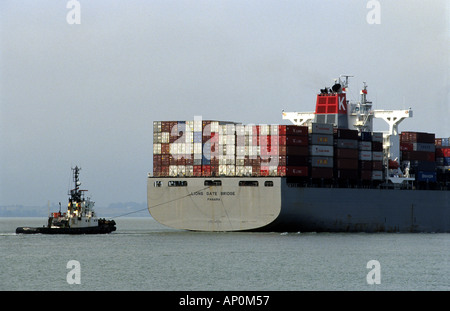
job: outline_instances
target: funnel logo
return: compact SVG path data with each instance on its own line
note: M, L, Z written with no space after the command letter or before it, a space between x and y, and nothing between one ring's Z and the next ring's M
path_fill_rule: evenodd
M345 97L344 96L340 96L339 99L339 111L345 111L346 109L345 104L344 106L345 101Z

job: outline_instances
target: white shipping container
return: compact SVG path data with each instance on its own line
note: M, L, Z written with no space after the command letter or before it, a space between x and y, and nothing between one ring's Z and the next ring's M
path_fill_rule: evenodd
M194 132L202 132L203 128L202 127L202 120L194 120L193 122L193 126Z
M269 135L270 133L270 126L268 125L260 125L260 131L259 135Z
M186 121L186 131L188 131L193 132L194 130L194 121Z
M276 124L272 124L271 127L270 131L270 135L276 136L279 135L279 126L278 124L274 125Z
M243 166L236 166L235 171L236 169L235 175L238 176L244 176L245 171L245 167Z
M370 151L360 150L359 153L359 160L366 161L372 161L372 152Z
M359 144L359 150L370 151L372 150L372 145L371 141L360 141Z
M383 172L381 171L372 171L372 179L375 180L382 180L383 178Z
M169 143L170 133L168 132L162 132L161 135L162 135L161 138L161 143Z
M186 165L185 170L185 175L188 176L193 176L193 174L194 168L193 170L193 165Z
M310 148L310 155L315 156L326 156L333 157L333 146L317 145L311 145Z
M185 176L186 174L186 167L183 165L178 165L177 168L177 175L180 176Z
M178 166L176 165L169 165L169 176L177 176L178 174Z
M226 175L227 171L227 165L221 164L219 164L219 175Z
M236 125L236 135L239 136L244 136L245 134L245 126L241 124L237 124L239 125Z
M229 176L235 176L235 165L226 165L226 170L227 168L226 175Z
M161 144L159 143L154 143L153 146L153 154L161 154Z
M252 174L252 166L244 166L244 176L251 176Z

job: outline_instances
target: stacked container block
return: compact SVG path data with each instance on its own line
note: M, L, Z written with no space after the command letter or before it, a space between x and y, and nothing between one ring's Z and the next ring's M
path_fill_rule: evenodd
M317 123L312 123L309 127L310 141L311 149L310 147L311 178L316 179L333 179L333 169L334 165L333 156L334 152L333 147L333 124Z
M436 173L436 159L435 134L419 132L402 132L400 138L400 145L402 166L409 163L410 169L410 173L415 175L418 182L437 182Z

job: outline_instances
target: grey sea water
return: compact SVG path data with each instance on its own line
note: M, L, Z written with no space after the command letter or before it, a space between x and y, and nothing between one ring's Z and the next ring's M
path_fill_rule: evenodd
M164 227L150 217L136 218L117 218L117 231L106 235L15 235L15 228L19 226L41 226L46 223L46 218L0 218L0 290L23 291L121 290L204 291L242 291L361 290L365 291L388 290L424 290L429 291L450 290L450 234L398 234L285 233L211 233L180 231ZM69 284L66 278L76 272L79 278L79 284ZM79 262L78 270L66 265L72 260ZM379 269L373 266L367 263L375 259L379 264ZM379 284L369 284L376 276L380 276Z

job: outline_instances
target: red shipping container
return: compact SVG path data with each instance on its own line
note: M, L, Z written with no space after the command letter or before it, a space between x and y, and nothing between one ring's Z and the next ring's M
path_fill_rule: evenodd
M363 180L371 180L372 178L372 171L370 170L361 170L360 175L360 179Z
M280 176L286 176L286 166L284 165L279 165L277 168L277 175Z
M443 158L444 157L450 157L450 147L443 147L439 148L436 148L435 155L437 157Z
M372 165L372 169L378 171L384 170L383 169L383 162L381 161L373 161Z
M356 159L341 159L337 158L339 159L335 159L335 167L341 170L357 170L358 168L358 160Z
M283 136L286 135L286 125L279 125L278 128L278 133L281 137L282 134Z
M337 171L336 169L334 176L339 179L351 179L355 180L358 179L358 171L356 170L350 170L342 169L338 169Z
M260 165L252 165L252 176L260 176Z
M168 176L169 174L169 166L162 166L161 168L161 172L160 176Z
M308 167L306 166L286 166L286 176L301 176L305 177L308 176Z
M269 176L269 167L267 166L261 166L260 169L260 176Z
M373 166L373 165L372 161L359 161L359 167L361 171L371 171Z
M400 143L400 151L412 151L414 150L414 146L413 143L407 143L404 142Z
M286 136L286 145L291 146L308 146L309 142L308 136Z
M336 148L335 149L335 157L338 158L357 159L358 159L358 149L337 148Z
M309 148L304 146L286 146L286 155L291 155L308 156L309 154Z
M211 176L211 166L209 165L203 165L202 168L202 176L208 177L206 176Z
M288 125L286 125L286 135L301 136L307 136L308 134L308 127L306 126Z
M202 166L200 165L194 165L193 168L193 175L196 176L202 176Z
M332 179L333 177L333 168L314 167L312 167L311 170L311 177L317 179Z
M372 141L372 151L376 151L379 152L379 151L383 151L383 143L381 142L376 141Z
M278 137L278 144L284 146L286 145L286 137L285 135L281 135L279 136Z

